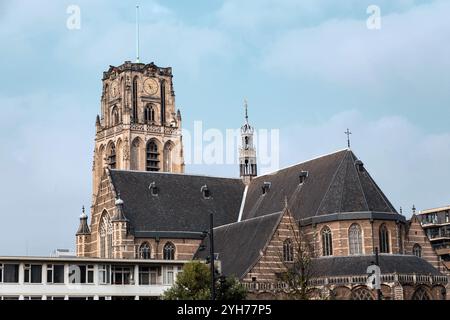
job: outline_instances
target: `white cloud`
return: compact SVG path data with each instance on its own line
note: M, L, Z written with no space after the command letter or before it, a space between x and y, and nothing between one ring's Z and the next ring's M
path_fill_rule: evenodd
M450 85L450 44L447 40L450 34L450 21L447 16L450 9L450 2L440 1L432 4L419 6L400 14L395 13L382 16L382 29L377 31L367 29L365 19L330 20L316 27L291 29L266 48L261 64L266 71L295 78L319 79L339 86L343 85L370 91L394 91L404 87L413 90L420 89L426 82L430 89L444 81Z
M374 120L369 120L358 111L353 110L337 114L319 125L311 126L293 127L282 130L281 135L281 162L286 165L306 160L320 155L329 153L346 147L346 137L344 132L348 126L353 133L351 137L353 151L361 159L372 176L396 207L403 206L405 213L410 214L410 209L414 203L418 209L424 209L450 203L449 193L447 184L450 178L448 167L450 160L450 133L437 134L427 133L403 117L399 116L387 116Z

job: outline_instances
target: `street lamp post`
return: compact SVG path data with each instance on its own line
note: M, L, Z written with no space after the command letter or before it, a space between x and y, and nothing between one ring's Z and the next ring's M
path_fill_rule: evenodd
M210 254L211 282L211 300L215 300L216 298L215 277L215 267L214 263L215 259L214 254L214 234L213 236L214 219L213 212L210 212L210 228L209 232L210 240Z

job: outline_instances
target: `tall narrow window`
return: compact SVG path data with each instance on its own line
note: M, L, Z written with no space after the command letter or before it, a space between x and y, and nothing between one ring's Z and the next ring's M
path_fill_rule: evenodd
M422 257L422 249L420 245L416 243L415 245L414 243L413 250L413 254L418 257Z
M357 224L352 224L349 229L349 249L350 255L353 255L362 254L362 236L361 227Z
M112 109L111 118L111 125L114 126L118 125L120 121L118 108L116 106Z
M108 258L112 257L112 225L109 216L107 212L104 212L100 223L100 257L104 258Z
M165 81L161 81L160 87L161 97L161 125L164 126L166 121L165 112L166 105L165 94Z
M322 250L323 256L330 256L333 254L332 243L332 233L329 227L327 226L322 229Z
M151 250L150 245L146 242L145 242L140 246L139 251L139 258L142 259L150 259L151 257Z
M172 151L173 147L171 143L169 142L167 142L164 147L163 158L164 156L163 171L166 172L172 172Z
M132 122L137 123L138 121L138 102L138 89L137 78L136 76L133 80L132 91Z
M174 260L175 258L175 247L173 243L169 242L167 243L166 243L163 249L163 259L166 260Z
M113 143L110 148L108 159L109 168L114 169L116 168L116 151L115 146Z
M146 171L158 171L160 170L159 165L159 156L158 147L155 141L151 141L147 144L146 157Z
M383 224L380 228L379 232L380 252L383 253L388 253L390 252L389 245L389 233L387 228L386 225Z
M155 111L153 106L149 105L147 105L144 111L145 122L148 123L154 123L155 119Z
M286 262L293 262L294 260L294 254L293 247L291 239L286 239L283 243L283 261Z

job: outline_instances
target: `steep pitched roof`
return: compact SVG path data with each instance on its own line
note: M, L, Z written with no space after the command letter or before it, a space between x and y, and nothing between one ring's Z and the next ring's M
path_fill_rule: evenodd
M228 276L233 275L238 278L242 278L258 260L261 252L272 237L283 215L283 212L279 212L218 227L214 229L214 252L219 254L219 260L221 261L222 273ZM205 259L209 255L210 245L209 236L203 241L204 249L196 252L194 259Z
M313 259L311 265L311 272L313 277L343 276L358 275L366 275L367 267L375 261L375 255L358 255L356 256L346 256L324 257ZM442 275L440 272L424 259L411 255L379 254L379 263L382 274L396 273L401 274L408 274L437 275Z
M242 219L247 219L268 214L282 210L283 204L283 199L287 196L289 200L289 207L296 219L302 219L338 213L359 212L376 212L397 214L395 209L365 169L359 170L357 166L357 158L351 150L346 149L280 170L274 173L260 176L252 180L248 190ZM308 171L308 176L303 184L299 184L299 174L303 171ZM265 182L271 182L270 190L263 195L262 188Z
M222 225L237 221L240 206L244 189L244 185L240 179L235 179L179 174L130 171L110 170L111 182L123 201L123 210L125 217L129 220L135 236L188 237L186 233L192 233L195 238L198 234L209 228L209 212L214 212L216 226ZM211 195L209 199L205 199L200 189L206 184ZM152 195L149 185L154 182L157 189L157 195Z

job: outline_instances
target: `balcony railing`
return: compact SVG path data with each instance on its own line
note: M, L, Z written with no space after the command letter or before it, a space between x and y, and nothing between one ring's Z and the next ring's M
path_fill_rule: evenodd
M384 283L395 282L399 282L403 284L447 284L448 280L447 276L420 275L416 274L385 274L381 275L381 281ZM327 277L314 278L308 281L308 285L312 287L316 287L332 285L359 285L366 284L368 276L362 275L360 276L349 276ZM252 282L244 282L243 285L249 292L259 292L263 291L267 292L272 291L286 291L289 287L285 282L262 282L254 281Z

